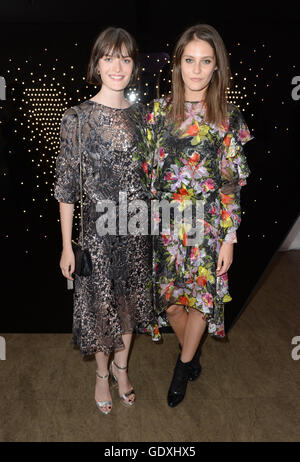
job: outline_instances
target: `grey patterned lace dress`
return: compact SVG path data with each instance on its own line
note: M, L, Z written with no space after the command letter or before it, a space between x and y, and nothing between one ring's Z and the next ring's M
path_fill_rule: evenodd
M83 186L84 196L83 209L84 231L84 247L88 248L92 257L93 271L92 276L75 277L72 343L78 346L82 355L90 355L100 351L107 354L116 349L124 348L121 334L155 325L156 321L152 303L151 278L151 237L147 235L120 234L118 225L119 211L119 191L127 195L127 204L136 199L148 200L146 194L141 185L141 175L139 163L133 159L137 143L136 116L143 112L143 105L137 103L126 109L111 108L93 101L88 100L77 106L81 120L81 135L83 162ZM78 118L74 109L70 108L63 115L60 134L60 151L56 159L56 174L54 196L59 202L74 203L80 198L80 177L78 147ZM98 218L102 215L96 204L105 199L113 200L116 205L116 230L114 234L99 235L96 226ZM78 241L81 242L81 228Z

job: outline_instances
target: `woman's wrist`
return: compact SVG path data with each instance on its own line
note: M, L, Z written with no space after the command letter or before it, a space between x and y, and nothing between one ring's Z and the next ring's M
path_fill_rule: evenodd
M227 232L226 236L224 237L224 241L222 242L231 243L237 243L237 238L236 231L229 231L231 232Z

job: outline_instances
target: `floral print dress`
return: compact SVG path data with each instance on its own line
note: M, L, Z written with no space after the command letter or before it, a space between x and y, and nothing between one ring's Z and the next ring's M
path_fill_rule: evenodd
M167 234L162 231L153 236L153 273L155 288L155 306L157 313L163 314L168 306L175 304L184 305L187 311L191 307L200 311L207 322L208 332L212 337L225 337L224 320L224 304L231 300L228 284L228 273L216 277L217 260L222 242L237 243L236 231L241 221L240 194L241 187L245 185L250 172L242 146L253 138L239 109L235 106L228 103L227 115L222 124L218 126L204 122L205 106L202 102L185 102L185 120L177 130L166 118L167 105L165 99L157 99L152 103L146 117L145 125L141 128L143 140L140 144L139 154L145 176L144 184L153 199L175 201L183 211L186 199L194 203L200 200L203 207L202 220L203 238L200 244L193 245L187 244L188 235L191 225L183 220L180 228L175 232L174 213L170 221L170 230ZM154 223L162 222L161 215L154 213ZM195 225L195 212L191 223Z

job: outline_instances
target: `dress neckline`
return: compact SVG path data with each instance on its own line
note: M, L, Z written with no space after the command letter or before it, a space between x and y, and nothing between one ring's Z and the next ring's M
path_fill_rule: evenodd
M129 106L125 108L116 108L105 105L94 100L88 99L87 101L103 107L109 109L118 111L122 111L130 109L135 103L134 103Z

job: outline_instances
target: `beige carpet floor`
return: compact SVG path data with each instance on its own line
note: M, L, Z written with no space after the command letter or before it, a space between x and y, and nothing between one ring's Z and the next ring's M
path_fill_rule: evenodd
M113 391L113 412L107 416L100 414L94 402L95 373L96 365L95 360L83 360L78 351L70 346L70 334L0 334L6 340L6 360L0 361L0 441L5 442L114 442L153 441L157 442L270 441L300 441L300 348L298 353L299 360L292 358L292 338L300 335L300 251L291 251L277 254L243 313L230 332L228 343L219 342L207 336L203 344L201 362L203 369L200 378L193 383L189 383L185 399L179 406L173 409L168 407L166 397L178 351L178 344L174 334L163 334L163 344L155 344L147 335L136 335L130 358L129 373L137 395L136 405L128 410L118 401L117 390Z

